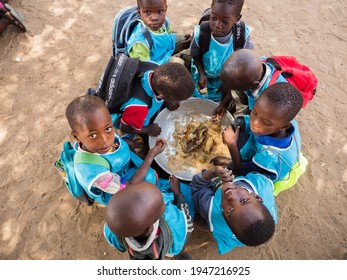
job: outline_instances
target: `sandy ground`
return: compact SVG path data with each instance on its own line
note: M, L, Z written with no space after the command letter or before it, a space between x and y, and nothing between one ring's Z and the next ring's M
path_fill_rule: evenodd
M81 0L37 1L12 0L8 2L22 12L26 20L28 33L18 33L14 27L9 27L0 38L0 178L0 211L0 259L127 259L127 255L115 251L104 239L102 232L104 208L82 206L69 195L53 165L61 150L63 142L69 140L69 128L64 116L65 108L72 99L84 94L86 88L96 83L111 53L111 29L114 16L119 9L136 1ZM347 36L346 1L320 0L298 1L270 0L260 5L257 0L247 0L243 10L243 19L252 29L252 39L260 55L293 55L312 68L319 80L317 95L298 116L302 136L303 150L309 161L308 169L295 187L276 197L279 219L275 235L270 242L257 248L239 247L224 255L219 255L210 233L198 226L187 245L187 251L195 259L347 259L347 193L346 188L347 174L346 93L343 87L346 70L346 42ZM168 15L175 31L190 32L203 10L210 5L210 0L194 1L168 0Z

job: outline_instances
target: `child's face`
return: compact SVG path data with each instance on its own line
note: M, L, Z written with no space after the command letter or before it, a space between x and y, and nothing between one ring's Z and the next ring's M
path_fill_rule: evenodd
M151 30L155 31L159 30L162 26L165 20L167 7L166 2L165 0L143 0L138 2L139 4L138 9L139 7L139 12L142 20Z
M258 136L262 136L267 135L274 137L283 137L283 133L289 126L290 128L290 123L284 120L283 112L272 103L268 99L263 93L257 100L250 114L250 128L253 133Z
M105 154L109 151L114 142L114 135L115 131L112 122L111 116L106 108L99 108L89 115L85 114L80 117L79 124L79 128L76 132L72 132L73 135L78 142L82 143L82 148L87 151L93 153Z
M233 25L237 22L239 18L239 14L236 14L235 7L224 3L215 3L211 6L210 25L211 31L214 37L223 37L229 34Z
M224 183L222 189L222 204L223 214L229 225L234 224L236 227L241 229L251 221L255 219L261 218L263 215L261 211L262 199L258 195L254 193L250 193L245 189L239 187L230 183Z

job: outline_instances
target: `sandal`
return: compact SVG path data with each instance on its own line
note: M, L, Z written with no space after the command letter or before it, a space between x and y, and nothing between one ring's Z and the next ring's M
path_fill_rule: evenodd
M27 31L26 30L26 28L24 25L23 17L11 6L9 4L5 3L4 6L10 13L14 20L9 18L10 17L6 17L7 20L10 21L11 24L15 25L23 32Z

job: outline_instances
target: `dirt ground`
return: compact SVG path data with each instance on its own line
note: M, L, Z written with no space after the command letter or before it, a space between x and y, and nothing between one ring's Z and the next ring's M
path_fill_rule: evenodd
M114 16L123 6L132 5L137 1L80 0L40 1L9 0L10 4L22 12L28 29L28 33L19 33L15 27L10 26L0 38L0 191L0 259L39 259L127 259L127 255L117 252L104 239L102 231L104 208L83 206L70 196L53 165L61 150L63 142L69 140L69 129L64 114L67 104L97 82L111 54L111 30ZM197 225L192 237L187 244L187 250L193 259L272 259L347 259L347 189L347 138L346 105L347 95L343 85L346 75L347 40L346 1L318 0L299 1L269 0L261 4L255 0L245 0L242 19L252 28L251 36L259 55L294 55L316 73L319 81L316 97L299 114L297 118L301 131L303 145L302 150L310 162L308 168L295 187L279 195L276 199L279 217L275 235L268 243L255 248L239 247L224 255L219 255L210 233ZM168 0L168 15L175 31L191 32L202 11L210 6L211 0L192 1Z

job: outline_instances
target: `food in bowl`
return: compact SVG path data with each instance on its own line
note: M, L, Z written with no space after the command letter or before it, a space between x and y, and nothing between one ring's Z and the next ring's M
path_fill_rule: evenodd
M190 113L183 116L177 116L172 135L172 139L169 144L175 150L174 154L166 150L168 160L167 165L171 171L175 172L192 168L195 169L196 173L204 169L208 169L211 165L210 163L211 159L217 156L225 156L230 157L227 146L223 144L221 134L223 127L219 122L214 122L211 117L200 113Z

